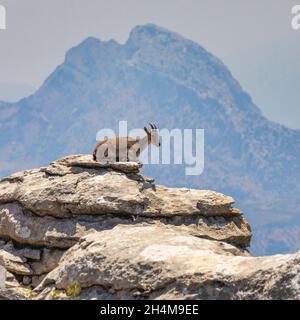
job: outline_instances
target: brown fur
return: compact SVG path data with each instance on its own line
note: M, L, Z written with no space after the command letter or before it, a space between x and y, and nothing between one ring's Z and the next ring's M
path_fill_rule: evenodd
M96 161L96 155L98 148L102 145L107 142L107 140L103 140L99 142L96 146L93 152L93 160Z
M119 152L120 140L122 139L126 139L127 151L134 145L139 142L140 139L136 139L129 137L117 137L115 138L116 144L116 161L119 161ZM99 142L96 146L93 152L93 160L95 161L97 160L96 156L98 148L109 141L107 139ZM150 144L151 138L150 132L149 134L147 131L148 140L148 144ZM105 157L109 156L108 155L108 149L107 149L104 154ZM137 156L141 155L140 154L140 150L137 151ZM127 152L127 156L128 158L128 154Z

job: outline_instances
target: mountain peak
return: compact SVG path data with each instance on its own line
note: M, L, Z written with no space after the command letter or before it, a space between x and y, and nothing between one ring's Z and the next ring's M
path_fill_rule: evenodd
M183 39L183 37L163 27L150 23L143 25L138 25L132 29L129 38L136 35L136 34L140 34L142 33L149 36L154 36L162 34L175 35Z
M198 64L200 60L205 63L213 64L217 68L227 69L221 61L197 43L174 32L154 24L148 24L144 25L136 26L130 33L126 46L130 53L139 50L145 52L147 56L153 56L155 51L160 53L156 56L161 60L165 54L166 63L175 56L180 59L186 64L190 61L194 64Z
M76 46L70 49L66 54L65 62L69 63L74 64L78 63L78 60L87 59L97 59L102 56L105 52L109 52L110 55L117 47L118 49L120 45L114 40L103 41L94 37L88 37Z
M128 39L127 44L134 43L138 43L143 44L148 40L155 40L159 42L163 42L169 40L179 42L186 42L193 43L193 42L176 33L164 28L151 23L144 25L139 25L133 28L130 34Z
M88 46L98 44L102 43L101 42L101 40L95 37L90 36L90 37L87 38L80 43L79 46L85 45Z

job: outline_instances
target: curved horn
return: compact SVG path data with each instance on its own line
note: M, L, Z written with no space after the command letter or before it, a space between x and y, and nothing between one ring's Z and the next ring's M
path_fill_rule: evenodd
M148 124L150 125L151 129L155 129L155 126L151 123Z

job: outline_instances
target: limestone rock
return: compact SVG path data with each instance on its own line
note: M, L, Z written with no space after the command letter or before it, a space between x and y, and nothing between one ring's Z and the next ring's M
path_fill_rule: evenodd
M67 249L76 243L85 234L94 230L99 231L112 228L118 224L123 224L145 222L152 223L153 219L148 217L140 216L133 219L127 219L121 216L114 216L110 214L105 215L101 215L92 219L89 217L83 217L55 219L54 217L41 217L28 213L24 213L20 205L13 203L12 204L0 205L0 236L12 239L18 243L55 248ZM213 239L225 241L243 247L249 246L251 237L250 227L247 221L241 216L227 217L229 218L222 217L182 216L178 215L176 216L166 217L160 218L160 222L166 224L171 224L193 235Z
M91 156L78 156L66 157L51 164L46 168L29 170L16 174L4 179L0 182L0 238L9 238L21 244L65 249L71 247L85 234L93 230L99 231L111 228L120 223L152 222L158 219L166 224L171 223L194 235L231 242L241 247L249 246L251 235L250 226L239 211L231 206L234 201L231 197L212 191L184 189L171 189L161 186L155 186L152 179L143 177L138 171L142 164L132 162L124 163L107 163L103 164L93 161Z
M94 214L107 214L157 216L161 217L177 215L228 216L241 215L230 207L235 202L232 198L213 191L182 189L170 189L160 186L149 185L149 181L142 178L137 171L142 165L130 162L125 163L103 164L95 162L88 156L70 156L53 163L47 168L24 172L23 176L19 174L15 177L10 177L0 182L0 203L18 202L24 209L41 216L69 217L71 215Z
M74 156L69 156L55 162L59 165L62 165L68 167L77 167L95 169L103 168L112 169L116 171L120 171L126 173L136 172L137 173L142 166L142 164L141 163L133 162L126 162L104 163L94 162L91 155L72 155Z
M15 275L8 271L6 271L6 277L5 288L14 288L19 287L19 283L18 280L17 280Z
M5 250L1 249L0 252L0 265L4 266L7 270L13 273L20 275L30 275L32 274L32 270L28 264L26 259L18 255L13 254Z
M243 256L237 248L223 242L207 240L191 236L167 226L150 226L142 225L128 226L120 225L111 230L93 233L81 239L80 242L66 252L57 268L48 274L37 289L48 292L49 287L65 291L75 280L79 283L84 297L102 299L108 298L123 299L143 298L153 299L300 299L299 287L300 283L300 254L288 255L279 255L272 257L255 257Z
M65 251L59 250L51 250L44 248L42 256L42 260L40 261L36 261L31 264L31 266L35 275L41 275L49 272L59 265L58 264L64 252Z
M31 284L34 288L38 286L42 281L45 278L46 274L42 274L44 275L36 276L31 277Z
M6 283L0 290L0 299L67 299L66 290L76 282L81 286L81 299L178 299L291 299L299 297L299 254L292 255L254 258L248 251L252 235L250 225L239 210L233 207L234 199L215 191L180 188L168 188L154 184L154 180L143 176L139 171L141 164L132 162L118 163L97 163L88 155L74 155L55 161L46 167L17 173L0 181L0 265L6 269ZM34 287L34 293L26 287Z
M36 216L30 213L25 213L20 205L11 202L10 204L0 205L0 236L12 239L17 242L23 244L27 244L37 246L41 246L61 248L68 248L73 245L79 240L80 236L84 234L88 227L91 229L96 228L97 223L93 223L85 225L84 222L80 223L73 219L56 219L52 217L42 217Z
M30 299L30 295L29 290L26 289L21 287L18 287L16 288L0 289L0 300L26 300Z
M41 256L41 251L38 249L29 248L25 248L19 249L15 248L14 244L10 241L4 245L0 246L0 248L16 256L20 256L26 259L36 260L40 260Z
M0 289L4 289L6 280L6 269L2 266L0 264Z

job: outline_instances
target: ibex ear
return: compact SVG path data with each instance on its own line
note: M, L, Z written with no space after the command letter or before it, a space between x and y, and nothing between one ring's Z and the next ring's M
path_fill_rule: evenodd
M144 127L144 131L148 134L146 135L150 135L150 133L147 128L148 127Z

